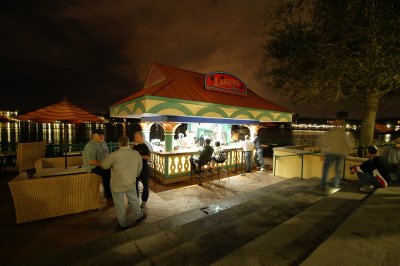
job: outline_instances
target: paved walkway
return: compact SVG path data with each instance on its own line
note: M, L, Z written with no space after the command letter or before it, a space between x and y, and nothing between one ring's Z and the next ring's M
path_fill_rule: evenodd
M12 199L7 182L3 181L0 184L0 236L0 260L2 265L14 264L22 257L28 257L42 253L50 252L79 245L103 237L110 236L116 233L115 227L116 221L114 208L106 208L103 200L99 201L100 210L52 218L19 225L15 225L15 213ZM279 182L286 179L279 177L273 177L270 171L256 171L245 176L239 175L204 183L202 186L185 183L165 186L150 181L151 190L147 208L148 217L143 224L152 223L169 216L197 208L206 207L220 200L231 199L236 202L241 201L241 193L250 191Z
M391 265L395 266L400 265L400 256L399 252L400 246L400 187L389 187L382 189L378 189L356 210L347 219L339 228L301 264L305 266L324 265L360 266L369 265Z
M271 171L256 171L243 177L239 175L210 182L203 183L201 186L197 185L191 185L184 187L156 193L151 191L146 211L149 217L143 222L147 223L151 223L163 218L190 210L196 208L200 208L209 206L223 199L233 199L240 202L242 193L247 192L282 181L284 178L272 176Z

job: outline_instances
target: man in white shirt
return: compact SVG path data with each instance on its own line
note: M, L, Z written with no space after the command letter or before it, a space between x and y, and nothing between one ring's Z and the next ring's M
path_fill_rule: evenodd
M254 149L254 144L251 140L250 142L250 138L247 134L245 137L245 141L242 144L242 148L244 152L244 157L246 165L246 173L250 173L251 171L252 166L251 164L253 151Z
M135 182L141 171L142 167L142 160L139 153L129 147L129 138L125 136L119 137L119 149L112 153L101 162L100 166L105 169L111 169L111 189L118 221L118 227L121 229L126 229L129 225L126 218L125 194L128 199L130 207L136 218L136 222L139 222L145 219L147 215L141 211L139 199L137 197Z

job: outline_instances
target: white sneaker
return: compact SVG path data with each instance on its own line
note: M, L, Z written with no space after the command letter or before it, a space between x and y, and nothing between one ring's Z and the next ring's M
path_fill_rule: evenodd
M260 171L267 171L267 169L263 167L263 168L260 169Z
M360 188L360 191L365 192L371 192L375 191L375 187L373 186L367 186Z

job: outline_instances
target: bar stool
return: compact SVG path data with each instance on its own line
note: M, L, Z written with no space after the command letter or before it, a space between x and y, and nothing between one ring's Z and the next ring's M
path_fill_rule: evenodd
M198 184L201 184L201 178L206 176L205 175L207 174L208 178L209 176L211 181L212 181L212 173L213 169L211 165L211 157L206 164L198 164L194 161L193 157L190 157L189 162L190 160L190 182L192 185L192 179L194 174L196 176L198 180Z
M229 153L228 151L221 151L221 152L217 158L213 157L213 161L215 162L216 166L216 172L218 176L219 181L220 183L220 171L221 171L227 174L228 179L229 177L229 167L227 163L226 162L225 169L223 165L226 161L228 157Z

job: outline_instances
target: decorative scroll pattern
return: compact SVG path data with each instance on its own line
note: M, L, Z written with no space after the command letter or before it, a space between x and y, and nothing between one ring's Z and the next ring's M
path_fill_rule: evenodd
M157 153L152 153L151 156L153 164L153 169L155 166L155 170L159 173L163 175L165 174L164 167L164 157Z
M170 155L170 157L168 157L168 163L169 167L168 171L168 175L182 174L186 173L190 173L190 165L189 160L192 155L193 154L178 154L176 155Z
M169 153L165 154L161 153L153 152L151 156L153 162L152 166L156 171L158 176L165 178L169 178L173 177L180 176L190 175L190 158L198 152L176 153ZM223 163L218 165L221 167L225 167L227 166L232 169L233 173L239 171L242 161L243 154L241 149L234 148L226 149L227 155L227 160ZM217 166L214 163L213 166Z

